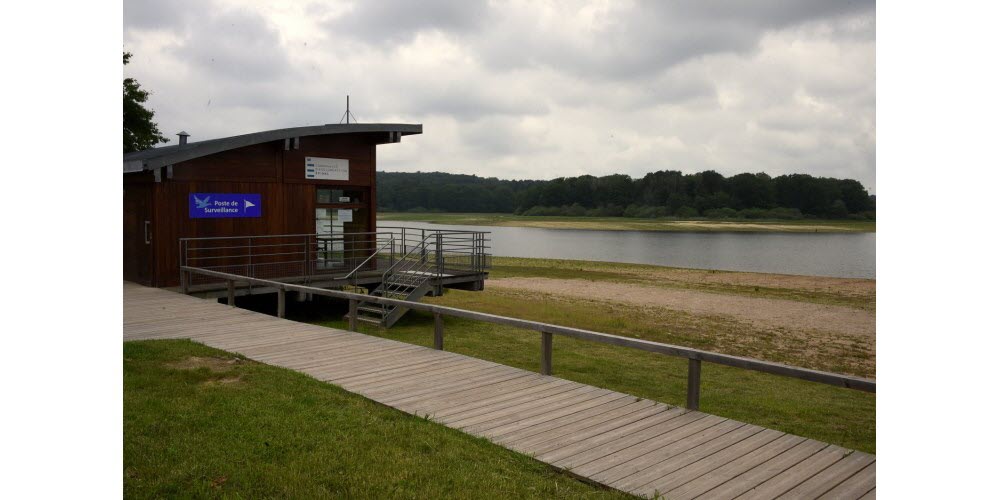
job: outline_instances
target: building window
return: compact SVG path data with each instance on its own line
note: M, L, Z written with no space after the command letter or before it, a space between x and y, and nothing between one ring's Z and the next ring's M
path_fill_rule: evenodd
M316 204L360 204L366 202L366 191L358 189L348 188L339 188L319 187L316 191L317 195Z

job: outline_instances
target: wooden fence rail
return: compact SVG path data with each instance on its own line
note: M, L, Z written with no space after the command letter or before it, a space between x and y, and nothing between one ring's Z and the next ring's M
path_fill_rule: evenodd
M700 397L701 362L705 361L726 366L779 375L872 393L876 393L876 380L809 369L749 358L585 330L449 307L387 298L254 278L182 265L181 271L223 279L227 281L227 296L229 305L235 305L235 283L240 282L272 288L278 291L278 316L283 318L285 311L284 292L292 291L349 300L349 328L355 332L357 327L357 306L359 301L402 307L432 313L435 319L434 340L435 349L443 349L443 316L458 317L541 332L541 374L552 375L552 336L557 335L631 348L689 359L686 407L698 410Z

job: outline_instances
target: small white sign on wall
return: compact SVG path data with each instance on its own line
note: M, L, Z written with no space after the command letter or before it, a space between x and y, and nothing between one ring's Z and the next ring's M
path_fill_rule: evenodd
M333 180L341 180L345 181L349 180L349 160L345 159L310 157L305 157L305 178L310 179Z
M353 210L349 209L338 209L338 220L343 223L344 222L353 222Z

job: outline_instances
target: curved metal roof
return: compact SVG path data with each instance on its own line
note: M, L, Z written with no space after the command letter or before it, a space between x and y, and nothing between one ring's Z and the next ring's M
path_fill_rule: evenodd
M125 154L123 158L123 171L127 173L153 169L204 156L242 147L268 142L306 136L321 135L381 132L388 133L397 133L401 136L422 133L422 124L378 124L352 123L350 124L331 124L280 129L190 143L183 145L172 145Z

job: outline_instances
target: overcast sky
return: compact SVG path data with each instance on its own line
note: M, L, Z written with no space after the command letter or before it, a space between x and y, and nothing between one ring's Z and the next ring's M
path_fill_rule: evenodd
M176 142L176 133L185 129L194 141L278 128L339 122L349 93L352 113L362 122L422 123L425 134L378 148L380 171L440 171L519 179L624 173L638 178L653 170L674 169L689 173L712 169L729 176L740 172L797 173L857 179L875 193L875 7L873 1L798 0L627 2L384 1L292 3L220 0L124 0L124 48L135 55L124 71L154 93L148 101L162 132Z

